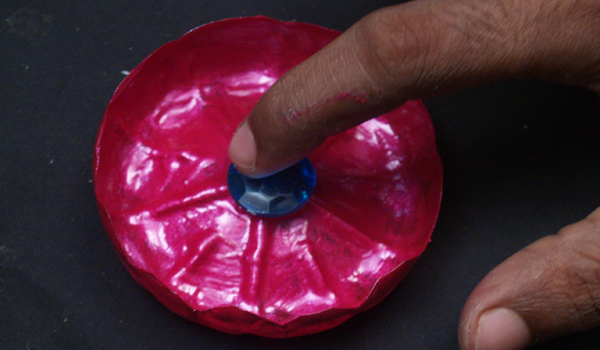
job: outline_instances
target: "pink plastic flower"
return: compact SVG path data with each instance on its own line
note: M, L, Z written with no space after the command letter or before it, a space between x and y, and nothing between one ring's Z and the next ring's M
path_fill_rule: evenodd
M289 337L317 332L336 326L353 315L374 306L398 284L423 251L428 242L438 214L441 195L442 171L429 116L421 101L412 101L392 112L331 138L309 157L317 171L317 186L307 206L290 216L277 219L254 218L235 204L226 187L228 143L240 121L246 116L260 97L281 75L337 37L339 32L304 23L286 23L262 17L224 20L199 27L178 40L164 45L135 68L118 88L107 109L98 137L94 163L95 190L103 222L122 261L136 280L173 311L190 320L227 332L256 334L268 337Z

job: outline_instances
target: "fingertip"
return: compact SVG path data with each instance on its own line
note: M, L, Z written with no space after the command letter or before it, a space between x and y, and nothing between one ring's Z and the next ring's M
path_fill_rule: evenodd
M239 171L245 174L251 174L255 172L256 165L257 151L256 143L252 132L247 122L243 122L233 136L228 149L229 157L236 166Z
M475 339L474 350L516 350L525 348L531 341L531 335L527 324L520 315L510 309L501 307L485 312L480 318Z

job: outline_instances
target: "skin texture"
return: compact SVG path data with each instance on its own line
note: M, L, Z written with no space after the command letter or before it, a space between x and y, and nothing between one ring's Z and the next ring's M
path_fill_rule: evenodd
M382 9L366 16L328 46L286 74L272 86L256 105L232 139L228 154L240 170L250 176L260 177L295 163L314 150L330 136L397 107L408 99L426 98L474 85L507 78L533 78L583 86L600 95L600 0L517 0L495 1L471 0L423 0ZM497 350L520 349L535 342L600 326L600 208L588 217L530 245L506 260L481 281L465 304L460 320L459 337L461 349L484 349Z

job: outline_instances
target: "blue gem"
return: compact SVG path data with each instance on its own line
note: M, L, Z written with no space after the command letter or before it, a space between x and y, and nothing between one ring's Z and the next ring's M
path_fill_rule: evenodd
M263 178L255 179L247 177L240 173L232 163L229 169L227 178L228 190L236 202L251 214L263 217L280 217L293 213L302 207L309 199L316 185L316 173L308 158L304 159L292 166L277 173Z

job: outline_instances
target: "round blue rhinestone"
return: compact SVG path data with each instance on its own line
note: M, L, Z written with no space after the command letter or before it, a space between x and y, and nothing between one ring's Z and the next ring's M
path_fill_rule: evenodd
M308 158L304 159L292 166L272 175L263 178L255 179L247 177L240 173L232 163L229 169L227 178L228 190L236 202L251 214L263 217L280 217L293 213L302 207L309 199L316 185L316 173Z

